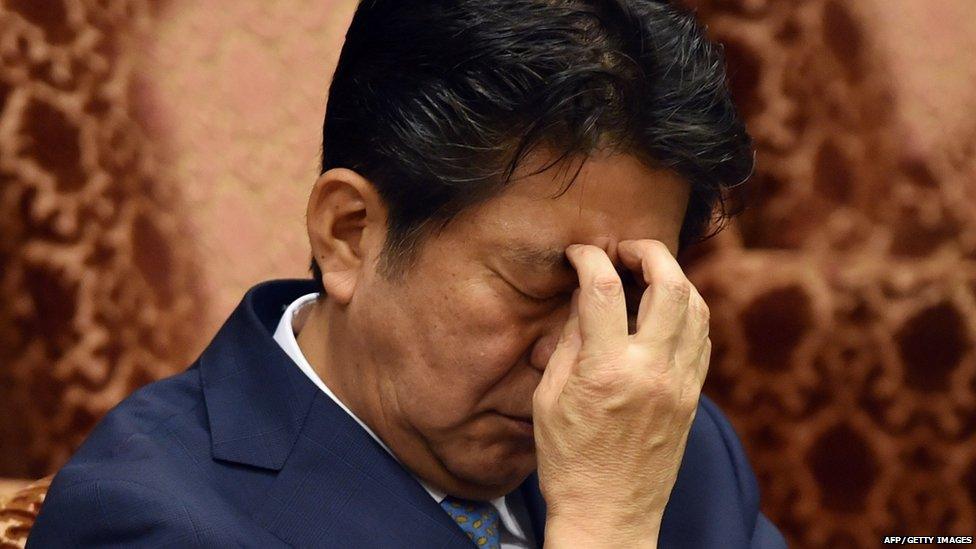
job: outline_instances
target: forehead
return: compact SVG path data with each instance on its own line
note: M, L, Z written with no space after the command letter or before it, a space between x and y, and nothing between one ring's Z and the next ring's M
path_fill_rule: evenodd
M475 243L514 262L545 267L562 263L565 259L564 250L571 243L586 243L599 245L631 239L661 239L675 254L679 235L690 192L689 184L672 172L649 168L631 155L603 154L587 158L580 167L579 160L570 166L555 167L539 174L531 174L531 162L504 192L472 210L464 226L470 233L468 243ZM566 188L578 166L580 170L571 186Z

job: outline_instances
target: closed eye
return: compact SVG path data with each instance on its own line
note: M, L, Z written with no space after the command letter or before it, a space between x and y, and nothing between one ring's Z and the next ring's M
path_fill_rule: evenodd
M550 305L562 299L569 299L572 294L572 290L568 291L559 291L542 296L540 296L524 291L504 277L499 277L516 295L521 301L536 305Z
M540 304L544 304L548 303L557 298L564 294L556 294L551 296L545 297L540 297L529 294L521 290L517 287L511 284L509 284L518 295L523 299L530 302Z

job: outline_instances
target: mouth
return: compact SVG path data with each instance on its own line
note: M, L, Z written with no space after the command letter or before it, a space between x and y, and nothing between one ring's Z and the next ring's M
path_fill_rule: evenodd
M506 422L521 433L531 436L534 434L534 424L531 416L526 417L524 416L515 416L504 414L498 414L502 417L505 418Z
M527 414L511 414L500 412L495 412L502 416L510 419L523 422L532 423L533 421L531 411Z

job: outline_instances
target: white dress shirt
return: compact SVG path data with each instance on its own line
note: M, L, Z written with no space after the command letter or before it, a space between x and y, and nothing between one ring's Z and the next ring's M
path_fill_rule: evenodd
M378 436L362 421L327 387L308 362L298 345L293 325L293 319L302 307L311 303L318 297L318 293L311 293L298 298L286 308L274 335L275 340L311 381L351 417L396 460L396 457ZM502 549L527 549L535 546L526 510L519 491L515 491L506 496L500 497L490 502L500 514L500 537ZM443 493L438 491L411 473L413 477L418 481L438 504L447 496Z

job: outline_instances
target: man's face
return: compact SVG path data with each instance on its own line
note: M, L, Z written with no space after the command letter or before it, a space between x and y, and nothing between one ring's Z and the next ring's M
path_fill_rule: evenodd
M606 249L616 264L615 244L621 240L650 238L663 241L674 253L689 194L689 185L670 173L650 170L631 156L608 155L589 158L571 189L554 199L566 180L566 171L557 168L518 180L499 196L458 216L443 232L426 241L416 263L397 282L389 281L375 273L364 274L352 304L360 321L356 323L375 373L384 422L397 433L384 433L394 447L411 449L398 456L410 469L422 473L432 457L458 481L501 494L511 490L536 468L532 424L532 398L568 313L570 297L578 281L563 252L572 243L595 244Z

